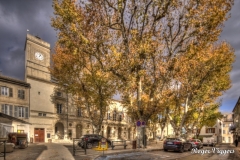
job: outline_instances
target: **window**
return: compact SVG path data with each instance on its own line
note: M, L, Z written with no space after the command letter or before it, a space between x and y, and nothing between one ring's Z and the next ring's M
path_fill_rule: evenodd
M18 107L18 114L19 112L18 117L22 118L25 117L25 107Z
M62 93L61 92L57 92L56 94L58 97L62 97Z
M0 91L1 95L10 96L8 97L13 97L13 92L12 88L7 88L9 87L2 86L1 89L1 93Z
M223 124L223 127L225 127L225 124Z
M215 128L207 128L206 131L206 133L215 133Z
M107 113L107 119L110 120L111 116L110 117L110 113Z
M57 112L58 114L62 114L62 104L57 104Z
M81 108L78 108L77 111L77 116L80 117L82 116Z
M17 130L17 133L24 133L24 130Z
M25 91L23 90L18 90L18 98L23 99L25 99Z
M8 115L13 116L13 106L11 105L6 104L2 104L2 107L1 112Z
M222 141L225 141L225 137L222 137Z
M122 115L119 115L119 121L122 121Z
M15 117L24 118L28 118L29 117L28 114L29 114L28 111L28 107L18 106L14 106L14 115Z
M225 134L225 130L223 130L223 134Z
M114 112L113 115L113 121L116 121L116 112Z
M46 118L46 113L38 113L38 116L45 116Z

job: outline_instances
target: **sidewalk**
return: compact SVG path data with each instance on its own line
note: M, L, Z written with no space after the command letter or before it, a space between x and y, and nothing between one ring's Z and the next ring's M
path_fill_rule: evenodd
M116 146L113 151L110 147L107 151L96 151L92 149L87 149L87 153L86 156L84 150L78 151L75 154L75 156L73 156L73 148L72 143L37 143L29 144L29 147L25 149L16 149L11 153L7 153L6 156L6 160L11 160L15 159L20 160L76 160L74 159L79 160L79 159L84 160L93 160L103 155L108 155L124 153L139 152L146 152L153 151L162 150L162 142L152 142L148 144L147 148L143 149L143 148L132 149L132 144L128 142L128 145L126 149L123 148L123 146ZM0 157L0 160L4 159Z
M28 144L30 145L26 148L24 149L13 149L15 150L11 153L6 153L6 160L61 160L74 160L74 158L67 148L62 145L54 143L36 143L32 144ZM0 160L3 160L3 157L0 157Z
M234 148L235 152L233 153L235 153L235 157L238 157L236 158L240 159L240 146L239 144L237 148L234 144L230 144L231 147Z

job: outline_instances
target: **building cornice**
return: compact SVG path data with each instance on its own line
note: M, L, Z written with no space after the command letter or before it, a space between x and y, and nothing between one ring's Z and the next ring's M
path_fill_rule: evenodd
M17 85L19 86L28 87L26 88L31 88L31 85L30 84L25 82L26 81L23 81L16 79L5 76L0 75L0 81L3 82L4 82Z

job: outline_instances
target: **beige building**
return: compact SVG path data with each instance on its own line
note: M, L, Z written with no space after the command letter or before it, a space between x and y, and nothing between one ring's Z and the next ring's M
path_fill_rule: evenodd
M224 116L224 118L222 120L222 128L223 126L222 135L222 143L233 143L234 139L233 141L233 136L230 130L231 126L233 126L233 122L232 113L227 113L223 114Z
M29 97L30 91L30 84L23 81L18 80L0 75L0 104L1 108L0 109L1 113L0 120L0 137L6 137L8 132L17 132L21 133L24 132L29 134L30 130L29 129L29 121L30 101Z
M223 127L222 123L223 124L222 120L218 120L220 119L217 120L215 125L211 127L207 126L203 126L201 130L200 129L200 133L199 135L203 137L214 137L217 143L222 143L222 138L223 140L222 135Z

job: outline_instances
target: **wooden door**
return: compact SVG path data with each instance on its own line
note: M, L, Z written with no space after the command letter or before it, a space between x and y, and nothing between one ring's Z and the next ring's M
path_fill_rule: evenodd
M35 142L45 142L44 139L45 135L44 132L44 128L35 128L34 131L34 138Z

